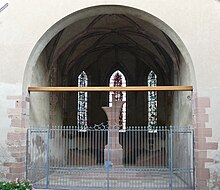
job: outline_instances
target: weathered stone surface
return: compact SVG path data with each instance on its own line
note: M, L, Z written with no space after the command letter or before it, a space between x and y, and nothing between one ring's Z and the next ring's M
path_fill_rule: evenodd
M6 173L10 172L9 171L9 167L11 166L10 162L15 162L15 159L11 157L10 153L7 149L7 148L6 144L3 144L3 142L0 142L0 181L8 180L6 178Z

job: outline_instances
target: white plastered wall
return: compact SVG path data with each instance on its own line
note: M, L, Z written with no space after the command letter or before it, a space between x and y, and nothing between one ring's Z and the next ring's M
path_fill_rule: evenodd
M219 115L220 111L220 82L219 78L220 62L220 40L219 36L220 30L220 3L216 0L171 0L167 1L163 0L96 0L78 1L66 0L60 1L46 0L34 0L12 1L8 0L9 6L0 13L0 58L0 80L1 94L0 107L1 111L0 120L1 128L10 128L10 121L7 117L7 109L11 107L6 102L7 96L16 95L22 95L22 90L23 78L26 66L32 51L35 46L47 30L57 22L66 16L79 10L89 7L100 5L123 5L139 9L153 15L171 27L183 42L188 52L181 48L177 38L173 33L168 34L170 37L179 48L184 57L187 64L192 61L195 73L191 70L191 75L195 75L196 81L192 81L192 85L196 85L196 92L199 97L210 97L211 106L208 111L209 119L207 126L213 128L213 136L207 140L211 141L220 141L219 128L220 119ZM220 159L216 151L211 151L209 156L215 158L216 160ZM48 38L52 38L54 35L48 35ZM190 54L191 60L188 59L188 53ZM39 55L35 52L33 57ZM212 163L210 167L216 166ZM46 45L42 41L42 46ZM29 85L24 82L26 87ZM12 91L7 89L16 89Z

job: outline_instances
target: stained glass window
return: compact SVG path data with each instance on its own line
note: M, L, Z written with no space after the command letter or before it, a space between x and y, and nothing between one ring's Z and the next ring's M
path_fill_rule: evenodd
M77 124L80 128L81 129L85 129L87 125L87 110L88 96L88 92L78 92L78 102L77 119ZM88 86L88 78L85 72L86 71L82 71L82 72L78 77L78 87L84 87Z
M114 72L110 78L110 81L109 86L115 87L116 86L126 86L126 80L124 75L118 70ZM126 101L126 92L118 91L114 91L116 92L110 92L109 95L109 106L112 106L112 95L114 95L115 101ZM124 103L121 110L119 118L119 123L120 129L125 129L126 127L126 103Z
M157 125L157 91L148 91L148 125L151 129L155 126ZM151 71L148 76L148 86L157 86L157 78L156 74L152 71Z

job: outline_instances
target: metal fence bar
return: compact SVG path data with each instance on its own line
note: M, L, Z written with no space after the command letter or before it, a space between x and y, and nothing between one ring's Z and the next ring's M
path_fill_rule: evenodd
M109 144L108 149L107 164L107 190L109 190L110 186L109 179L110 181L110 163L111 165L110 160L110 129L108 129L108 146Z
M193 169L192 173L193 177L191 178L193 179L192 184L192 189L195 190L195 155L194 151L195 145L194 136L195 138L194 134L194 130L192 130L191 140L192 144L191 152L192 156L192 171Z
M26 179L28 179L29 175L28 166L29 168L29 154L28 156L29 150L29 129L27 130L26 141Z
M50 132L48 128L47 132L47 136L46 151L46 188L49 188L49 178L50 170L49 172L50 162L50 150L49 143L50 145L49 141L50 137Z
M172 134L173 136L172 131L172 126L170 127L169 136L169 190L172 190L172 185L173 171L173 167L172 169L173 165L172 160L173 162L172 157L173 151L172 142L173 144L172 139Z

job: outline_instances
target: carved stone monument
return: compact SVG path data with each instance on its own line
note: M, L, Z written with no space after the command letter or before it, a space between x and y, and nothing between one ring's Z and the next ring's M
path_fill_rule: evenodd
M104 155L105 161L110 160L108 161L111 161L113 165L112 167L122 167L123 163L123 151L122 147L119 142L119 120L120 112L122 108L122 106L125 101L115 101L114 95L112 98L112 107L102 107L106 114L108 118L109 128L108 144L105 146Z

